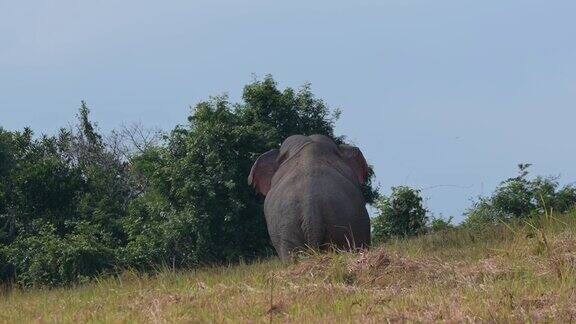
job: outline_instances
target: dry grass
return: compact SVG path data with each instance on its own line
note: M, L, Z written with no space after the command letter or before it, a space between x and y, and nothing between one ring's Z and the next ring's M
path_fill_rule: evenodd
M106 278L81 287L46 290L14 290L1 297L0 304L0 321L8 323L23 322L110 322L114 323L133 322L167 323L174 322L305 322L314 323L353 322L372 323L410 321L475 322L479 321L502 322L551 321L569 322L576 318L576 214L557 216L548 215L537 225L523 224L495 227L480 233L459 229L412 239L395 241L367 252L352 254L347 253L311 254L289 265L272 260L246 265L208 268L185 272L164 271L153 276L127 272L118 277Z

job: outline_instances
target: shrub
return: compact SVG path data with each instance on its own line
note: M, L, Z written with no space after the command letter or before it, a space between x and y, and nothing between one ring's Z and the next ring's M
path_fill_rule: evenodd
M428 230L432 232L437 232L444 231L455 227L452 223L453 219L453 216L451 216L447 219L441 218L435 218L435 217L430 220L430 224L428 226Z
M4 281L13 280L23 285L56 285L73 283L109 270L116 265L116 249L126 241L119 221L126 216L128 202L131 198L129 183L129 174L120 156L110 151L88 118L89 110L83 101L79 115L79 126L75 129L61 130L58 136L45 136L35 139L31 130L26 128L23 132L8 132L0 129L0 159L3 163L0 168L0 275Z
M394 236L413 236L424 232L426 227L427 217L426 215L427 211L423 206L419 190L414 189L404 186L392 187L392 194L388 197L384 196L379 199L376 204L379 213L372 221L373 242L377 243L382 242Z
M559 189L558 177L545 177L539 176L532 179L528 179L530 164L519 164L519 175L501 182L493 194L489 197L482 197L477 201L473 205L466 213L466 218L463 225L475 227L483 226L483 224L514 219L519 219L541 215L552 210L560 213L564 213L568 212L576 206L576 189L571 184Z
M9 262L14 266L16 274L16 281L23 286L57 285L76 282L93 277L114 266L115 262L113 250L107 247L97 230L88 224L84 224L74 233L60 238L55 227L47 222L37 221L34 224L35 231L24 236L19 236L9 248Z

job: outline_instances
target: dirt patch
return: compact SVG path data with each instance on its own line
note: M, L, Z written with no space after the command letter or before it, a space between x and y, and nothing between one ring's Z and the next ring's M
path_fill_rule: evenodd
M380 287L398 284L399 281L404 283L404 287L411 288L411 283L417 280L423 280L432 281L442 277L446 277L446 273L453 271L450 265L435 259L420 259L405 257L392 253L388 253L383 249L372 251L358 254L358 257L351 259L348 265L349 271L353 273L360 285L375 285Z
M297 278L317 279L321 282L341 283L352 286L371 286L375 288L382 288L400 284L404 287L410 287L415 280L435 280L446 277L446 273L454 271L454 266L436 259L419 259L401 256L394 253L389 253L382 249L369 250L353 254L320 254L304 259L277 274L277 278L281 280L290 280Z

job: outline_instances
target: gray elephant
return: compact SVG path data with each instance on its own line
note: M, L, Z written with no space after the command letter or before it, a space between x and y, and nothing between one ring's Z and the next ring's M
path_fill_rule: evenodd
M356 147L345 145L337 145L328 137L321 135L294 135L287 138L279 149L273 149L261 155L254 164L248 178L248 183L265 196L264 210L269 234L274 247L282 260L289 260L291 252L308 248L321 249L330 246L347 249L367 248L370 243L370 221L360 186L365 183L367 176L367 164L360 150Z

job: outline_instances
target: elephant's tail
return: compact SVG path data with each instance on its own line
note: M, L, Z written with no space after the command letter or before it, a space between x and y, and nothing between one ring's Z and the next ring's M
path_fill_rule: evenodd
M322 247L326 241L326 226L322 216L322 211L320 207L317 203L312 202L303 208L302 223L302 228L306 242L306 243L309 248L318 249Z

